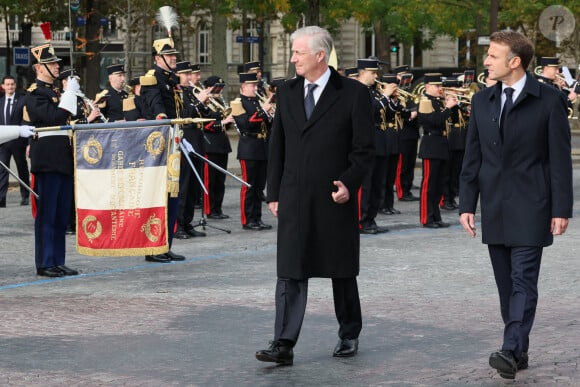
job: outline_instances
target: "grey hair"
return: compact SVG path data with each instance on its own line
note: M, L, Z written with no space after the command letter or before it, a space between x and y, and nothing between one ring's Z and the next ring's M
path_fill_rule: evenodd
M292 33L290 37L292 42L296 39L306 36L311 37L308 41L308 45L310 50L313 55L320 51L325 51L325 58L327 65L329 60L331 51L333 46L332 38L329 32L325 29L318 26L308 26L299 29Z

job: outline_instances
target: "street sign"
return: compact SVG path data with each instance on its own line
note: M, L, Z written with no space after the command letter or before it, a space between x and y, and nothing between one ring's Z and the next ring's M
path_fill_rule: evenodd
M479 36L478 39L478 45L483 46L488 46L490 43L490 37L488 36Z
M30 64L29 52L29 48L27 47L14 47L13 50L14 65L29 66Z
M246 42L249 43L259 43L260 39L258 36L247 36L246 38ZM241 35L237 35L239 36L236 36L236 43L241 43L243 42L243 38Z

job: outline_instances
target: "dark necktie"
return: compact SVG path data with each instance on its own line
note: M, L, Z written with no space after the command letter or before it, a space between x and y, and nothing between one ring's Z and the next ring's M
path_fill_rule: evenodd
M319 85L311 83L313 84L307 84L308 90L307 95L305 99L304 105L305 107L306 118L308 121L314 109L315 105L314 94L313 96L314 89Z
M504 134L504 130L506 117L511 109L513 105L513 101L512 98L514 90L514 89L510 87L506 87L504 91L506 95L506 100L503 107L501 114L500 121L500 135L503 142Z
M6 126L9 122L10 115L11 111L11 108L12 98L8 98L6 99L5 114L5 124Z

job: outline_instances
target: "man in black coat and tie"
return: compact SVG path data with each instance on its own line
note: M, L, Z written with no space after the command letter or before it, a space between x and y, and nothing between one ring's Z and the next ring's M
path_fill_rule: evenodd
M565 233L572 212L573 202L570 128L568 124L565 98L557 89L540 83L525 70L533 57L534 49L529 39L516 31L500 31L492 34L485 64L489 71L490 78L497 80L497 84L474 94L460 183L460 205L461 223L470 236L475 237L474 215L479 197L481 201L482 242L487 244L499 293L501 314L505 324L502 349L490 355L489 364L504 378L514 379L517 372L528 367L529 334L534 320L538 296L537 284L543 247L552 245L554 236Z
M8 75L3 78L2 84L5 94L0 99L0 125L21 125L23 122L23 108L25 104L25 97L15 94L16 84L14 77ZM10 167L10 160L12 156L15 161L19 178L28 185L30 185L30 177L26 155L26 148L28 144L28 140L24 138L20 137L0 145L0 161ZM6 207L6 195L8 190L9 176L7 171L0 167L0 207ZM29 193L25 187L20 186L21 200L20 205L29 205Z
M372 118L371 98L368 88L357 81L341 76L327 64L333 44L329 32L315 25L296 30L292 36L292 61L295 65L297 77L284 83L277 91L277 106L270 145L267 185L267 198L271 212L279 218L277 253L276 317L274 327L274 340L269 348L256 352L256 358L261 361L289 365L293 364L293 349L298 339L306 307L308 279L314 277L332 278L335 311L339 326L339 340L332 356L343 357L355 356L358 349L358 339L362 326L361 311L356 277L359 273L359 243L357 193L368 170L372 167L374 151L374 124Z

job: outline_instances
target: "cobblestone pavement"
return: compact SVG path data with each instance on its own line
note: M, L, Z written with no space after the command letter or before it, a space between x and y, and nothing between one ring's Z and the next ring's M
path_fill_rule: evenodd
M418 202L396 204L402 215L378 215L378 224L390 227L390 233L361 237L361 271L359 282L364 322L358 356L346 360L330 356L338 337L329 279L310 280L309 300L301 337L296 347L294 367L277 367L256 361L253 352L266 347L273 333L275 272L275 231L243 231L239 222L239 187L229 180L224 211L233 218L209 223L231 228L231 234L207 228L208 237L174 241L174 251L186 255L187 261L167 264L146 263L143 257L94 258L76 254L74 236L67 239L67 265L80 270L81 276L47 280L34 274L34 237L30 207L20 207L18 191L10 190L7 208L0 210L0 385L20 386L103 385L145 386L177 385L270 386L425 386L580 385L580 287L578 269L580 226L572 219L568 233L545 250L540 281L540 301L531 340L530 368L519 373L515 382L502 379L487 364L489 354L501 345L502 328L497 295L487 253L479 238L471 239L460 229L457 213L443 212L444 220L453 223L449 229L429 230L419 226ZM276 224L264 206L264 221ZM574 179L578 196L580 179Z

